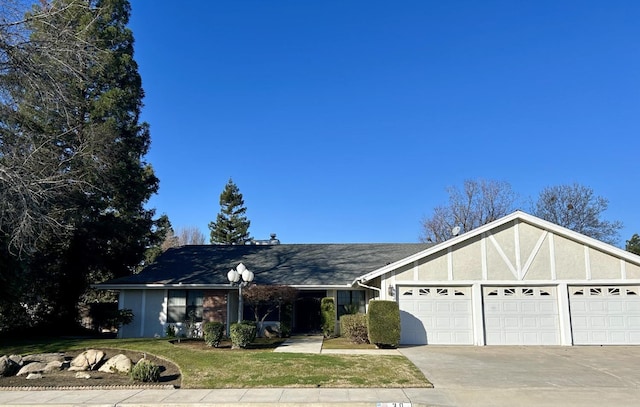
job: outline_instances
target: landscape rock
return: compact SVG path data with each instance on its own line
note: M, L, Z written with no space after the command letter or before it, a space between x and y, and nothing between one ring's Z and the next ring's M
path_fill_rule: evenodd
M98 369L100 372L113 373L130 373L133 364L130 358L123 354L118 354L109 359Z
M27 375L31 373L42 373L45 369L47 365L46 363L38 362L33 362L23 366L18 372L16 375L18 376Z
M64 362L62 361L51 361L46 364L44 371L46 373L62 370Z
M27 380L42 379L42 377L43 377L41 373L29 373L27 377L26 378Z
M75 378L78 379L91 379L91 375L89 373L85 372L78 372L75 374Z
M17 364L20 368L21 367L24 365L23 357L20 355L11 355L9 356L8 356L10 360Z
M103 351L90 349L90 350L85 351L72 360L70 366L69 370L74 371L83 371L95 369L97 365L101 363L105 356L105 354Z
M39 354L33 354L27 355L22 357L23 363L25 364L33 362L39 362L48 363L54 361L60 361L60 362L64 361L64 353L41 353Z
M0 376L12 376L19 370L20 366L9 357L10 356L4 356L0 357Z

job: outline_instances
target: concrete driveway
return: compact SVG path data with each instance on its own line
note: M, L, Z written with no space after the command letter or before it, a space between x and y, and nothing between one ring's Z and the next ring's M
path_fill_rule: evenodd
M640 405L640 346L576 347L489 346L481 347L453 346L417 346L400 348L401 353L411 360L430 379L440 396L440 405L470 406L528 406L532 405L583 406L599 406L606 405L627 406Z

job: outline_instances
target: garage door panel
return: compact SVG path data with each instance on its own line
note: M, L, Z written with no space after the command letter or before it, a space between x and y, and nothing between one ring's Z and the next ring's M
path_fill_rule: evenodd
M401 287L400 292L399 304L401 311L401 344L473 344L473 327L471 315L471 292L470 287Z
M435 304L437 313L450 313L451 311L451 304L447 303L443 303L441 302Z
M640 313L640 301L632 301L634 302L629 302L626 304L627 310L628 312L639 313Z
M559 324L559 318L556 292L554 287L483 287L485 337L487 345L532 345L551 344L556 345L560 343Z
M457 313L467 314L471 315L471 302L469 301L466 301L462 302L456 302L452 304L453 306L453 311Z
M557 319L552 317L541 317L537 320L538 322L540 327L552 329L556 327L557 323Z
M593 345L627 345L640 344L640 297L636 294L640 291L638 286L569 286L571 326L574 344Z

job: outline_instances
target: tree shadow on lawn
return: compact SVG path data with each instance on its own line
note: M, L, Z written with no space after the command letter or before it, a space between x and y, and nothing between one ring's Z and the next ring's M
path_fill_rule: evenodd
M186 339L176 339L170 340L171 344L195 350L201 350L205 351L210 350L265 350L274 349L281 345L287 338L257 338L244 349L232 349L232 342L228 339L221 341L218 347L214 347L207 345L203 339L193 339L190 338Z

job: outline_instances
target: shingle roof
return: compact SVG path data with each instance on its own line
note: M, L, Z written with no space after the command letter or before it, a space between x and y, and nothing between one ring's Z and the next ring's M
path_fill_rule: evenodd
M259 284L280 284L296 286L330 286L350 284L356 277L368 273L386 265L427 249L432 244L281 244L277 245L216 245L186 246L170 249L161 255L154 264L149 265L140 273L107 282L99 286L105 287L158 284L169 285L178 284L201 285L228 285L227 272L241 262L255 274L254 283Z

